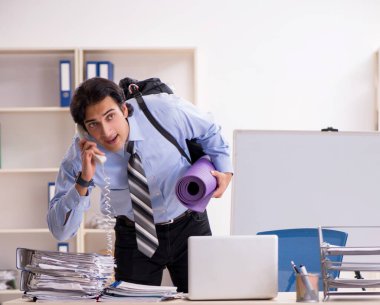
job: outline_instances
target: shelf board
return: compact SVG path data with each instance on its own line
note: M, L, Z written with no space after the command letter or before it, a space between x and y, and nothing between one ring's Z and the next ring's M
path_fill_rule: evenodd
M37 229L0 229L0 234L16 234L33 233L31 234L38 233L50 233L49 229L45 228L41 228Z
M141 47L127 48L123 47L117 48L119 47L109 48L104 48L90 47L82 48L81 51L85 53L87 52L92 53L110 53L108 54L115 53L130 53L143 52L152 53L150 52L159 53L194 53L196 49L196 47L189 46L187 47Z
M0 174L16 174L29 173L33 174L38 173L58 173L59 168L21 168L19 169L0 169Z
M69 107L0 107L0 113L4 113L19 112L19 113L24 112L70 112Z
M107 232L107 230L105 229L83 229L83 233L86 234L103 234ZM112 231L113 232L114 232L113 228Z
M26 55L33 54L60 54L64 53L71 52L74 54L76 49L74 48L68 48L65 47L61 48L12 48L0 48L0 55L3 54L13 54L11 55L20 54L28 54Z
M21 294L19 295L23 294L23 291L21 291L18 289L9 289L7 290L0 290L0 294L7 294L11 295L16 294L14 295Z

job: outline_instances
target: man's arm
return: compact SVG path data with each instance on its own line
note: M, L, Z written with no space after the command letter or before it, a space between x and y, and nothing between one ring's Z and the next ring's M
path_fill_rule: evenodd
M83 218L83 214L90 206L88 190L77 190L77 186L75 183L76 175L79 171L81 159L80 158L80 152L76 143L74 141L61 164L59 172L56 181L56 191L55 195L49 204L47 219L49 229L53 235L58 240L65 240L69 239L75 235L80 225Z
M221 128L213 120L209 114L203 113L197 109L194 105L185 101L181 101L178 105L178 115L177 122L180 127L181 133L180 138L191 139L195 139L202 147L205 153L210 156L212 162L216 170L211 173L217 180L217 188L214 192L213 197L217 198L221 197L227 188L232 178L233 172L229 146L227 142L221 134Z

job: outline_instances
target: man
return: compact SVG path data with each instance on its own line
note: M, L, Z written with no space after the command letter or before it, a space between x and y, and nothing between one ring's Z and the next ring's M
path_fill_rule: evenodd
M108 208L106 201L110 201L112 217L116 217L115 231L116 235L115 248L116 270L115 279L119 280L152 285L160 285L163 269L167 267L174 285L178 287L178 291L187 292L187 238L193 235L212 235L206 213L191 212L179 202L175 194L175 184L191 165L179 152L175 146L162 136L148 120L138 106L135 99L125 100L123 90L113 82L102 78L94 78L84 82L76 89L70 107L73 120L89 134L85 139L75 137L61 164L56 183L56 193L50 204L47 218L50 231L59 240L66 240L74 236L80 225L85 211L90 207L89 196L95 184L102 189L101 207L104 214ZM162 93L143 97L152 114L168 132L172 134L186 151L186 139L197 139L205 153L209 155L216 169L212 174L217 179L217 187L212 197L221 197L230 182L232 175L232 168L228 151L228 146L220 134L220 128L191 104L171 94ZM145 173L148 192L145 198L153 211L154 224L152 229L157 236L158 242L157 248L146 254L141 244L145 237L141 235L137 212L134 206L134 199L128 173L130 155L139 157L139 161ZM107 160L103 166L96 162L95 154L106 156ZM105 174L110 178L110 195L105 197L106 191ZM133 148L128 148L133 142Z

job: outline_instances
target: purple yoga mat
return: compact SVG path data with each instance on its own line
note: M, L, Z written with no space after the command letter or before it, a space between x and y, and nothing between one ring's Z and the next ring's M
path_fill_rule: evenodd
M199 212L204 212L208 203L211 198L213 193L217 186L217 182L215 177L211 175L210 171L215 170L215 168L211 162L209 156L204 156L196 161L178 181L176 185L176 194L178 198L188 209Z

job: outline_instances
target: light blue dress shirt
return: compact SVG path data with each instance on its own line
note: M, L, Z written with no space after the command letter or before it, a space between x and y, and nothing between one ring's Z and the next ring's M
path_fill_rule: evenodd
M144 114L139 108L135 99L128 100L134 107L134 114L128 118L130 129L129 140L135 142L134 149L140 156L147 178L151 197L155 223L168 221L183 213L186 209L177 198L175 192L175 185L191 165L179 152L175 146L162 136L148 120ZM149 109L158 122L171 134L172 134L187 153L186 139L196 139L202 146L205 153L209 155L216 169L221 172L232 172L232 166L229 154L229 147L220 132L220 127L216 125L208 114L202 113L190 103L176 96L164 93L145 96L144 99ZM78 229L83 218L83 214L90 206L90 196L80 196L75 187L75 177L81 169L81 155L79 147L79 139L76 135L61 164L56 181L56 193L50 203L47 218L49 229L57 240L66 240L74 236ZM97 165L96 172L94 176L95 187L101 188L101 210L105 214L104 192L106 174L110 179L110 201L112 216L125 215L132 220L134 220L129 190L127 170L127 166L130 154L124 150L117 152L111 152L98 145L99 149L106 154L107 160L104 164L104 171L101 165ZM65 224L66 215L70 211L70 215ZM90 186L89 193L94 189Z

